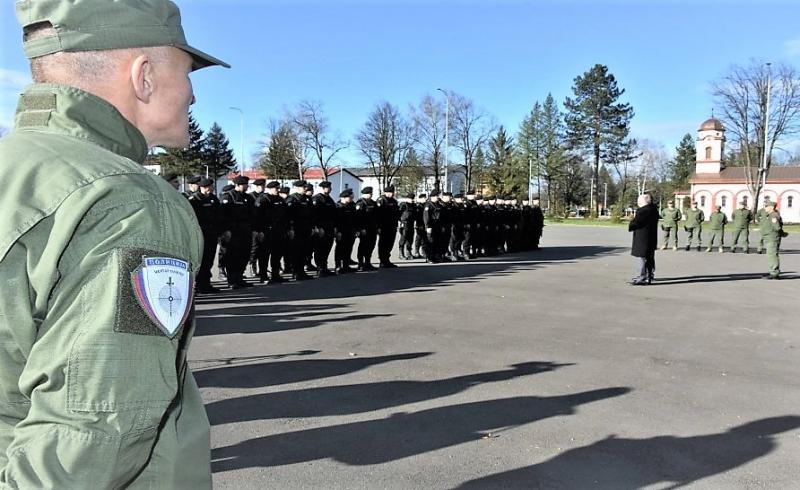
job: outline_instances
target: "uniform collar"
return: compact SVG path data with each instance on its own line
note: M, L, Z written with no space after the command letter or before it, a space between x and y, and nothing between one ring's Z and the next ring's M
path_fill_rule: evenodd
M146 141L141 132L132 124L110 103L85 91L69 86L43 83L30 85L21 95L15 118L15 126L18 131L36 131L59 134L89 141L114 153L139 163L144 162L148 149Z

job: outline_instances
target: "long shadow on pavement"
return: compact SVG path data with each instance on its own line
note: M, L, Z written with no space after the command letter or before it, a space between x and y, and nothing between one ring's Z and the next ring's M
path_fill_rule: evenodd
M282 385L349 374L374 366L390 362L417 359L431 355L431 352L421 352L371 357L358 357L343 359L309 359L227 366L193 371L199 387L253 388Z
M738 274L701 275L694 276L658 278L653 282L652 286L697 283L724 282L734 281L759 280L764 279L766 273L742 273ZM800 279L800 276L789 273L792 274L781 275L781 280L789 280Z
M329 458L350 465L368 465L388 462L480 439L490 431L517 426L556 416L572 415L580 405L623 395L630 392L630 388L613 387L560 396L546 397L524 396L468 403L434 408L411 413L398 413L382 419L357 422L285 433L247 440L240 443L212 450L212 471L217 472L254 467L268 467L306 462Z
M459 487L463 489L529 489L550 488L628 490L643 488L659 484L672 484L667 487L661 486L657 488L678 488L711 476L725 472L766 455L778 447L774 435L800 428L800 416L793 415L757 420L720 433L687 437L663 436L644 439L629 439L612 436L584 447L570 450L539 464L473 480Z
M517 377L548 372L571 364L560 364L549 362L530 362L513 365L510 369L467 375L432 381L393 381L303 389L255 395L217 401L205 405L212 425L246 421L282 418L298 418L356 414L440 398L459 393L479 384L506 381Z

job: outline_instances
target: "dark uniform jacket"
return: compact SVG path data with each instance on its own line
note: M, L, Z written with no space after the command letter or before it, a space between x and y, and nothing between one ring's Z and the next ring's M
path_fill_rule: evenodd
M288 227L292 232L305 231L310 230L312 226L313 211L311 201L305 194L293 193L286 199Z
M337 237L340 239L345 238L350 238L354 237L356 226L356 208L354 202L345 203L339 201L336 205L336 219L335 226Z
M442 210L440 203L435 203L431 201L428 201L423 208L423 223L425 228L441 228Z
M215 234L219 225L220 213L220 202L216 195L212 193L205 195L198 191L191 194L188 199L194 211L201 229L205 235Z
M656 250L658 237L658 224L660 217L657 207L652 203L638 209L634 218L629 224L629 231L633 231L633 241L631 255L638 257L645 257Z
M326 229L332 229L335 225L337 214L337 205L331 196L322 193L318 193L312 197L313 215L313 222L314 226Z
M285 200L279 195L274 195L266 194L267 200L264 206L265 217L267 229L269 231L280 233L285 233L288 225L288 208Z
M360 198L355 204L356 216L356 222L358 229L373 233L376 233L379 225L379 219L376 202L371 199Z
M398 221L400 214L399 206L397 201L394 197L390 198L382 196L376 200L379 228L387 230L397 229L398 225Z
M254 222L255 201L253 197L247 193L231 190L222 195L222 207L225 211L225 219L228 221L227 228L233 231L246 232L252 231Z
M401 224L404 228L410 228L415 226L417 211L417 206L415 203L403 202L399 204L399 220Z

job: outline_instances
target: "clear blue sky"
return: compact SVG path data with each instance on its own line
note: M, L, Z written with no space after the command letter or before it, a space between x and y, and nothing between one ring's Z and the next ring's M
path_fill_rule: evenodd
M198 101L194 110L204 129L219 121L239 153L239 115L228 107L237 106L245 111L245 152L251 155L266 130L267 120L303 98L323 100L332 125L350 140L376 102L387 100L404 109L440 86L470 97L514 133L535 100L542 100L550 91L560 102L570 93L573 78L599 62L608 65L635 111L633 135L663 143L670 152L685 132L693 132L712 110L709 83L733 63L747 63L750 58L800 65L800 1L656 1L390 1L249 1L179 0L189 42L233 64L233 69L210 68L192 75ZM16 96L25 80L26 65L11 1L2 1L0 17L0 124L9 126ZM355 150L343 154L349 166L361 164Z

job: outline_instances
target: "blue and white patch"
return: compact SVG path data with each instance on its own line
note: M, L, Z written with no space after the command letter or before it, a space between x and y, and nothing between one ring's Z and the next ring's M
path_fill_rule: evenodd
M190 312L194 293L193 277L187 261L164 257L144 257L141 265L132 274L132 280L134 293L141 306L148 316L169 338L173 338L186 320Z

